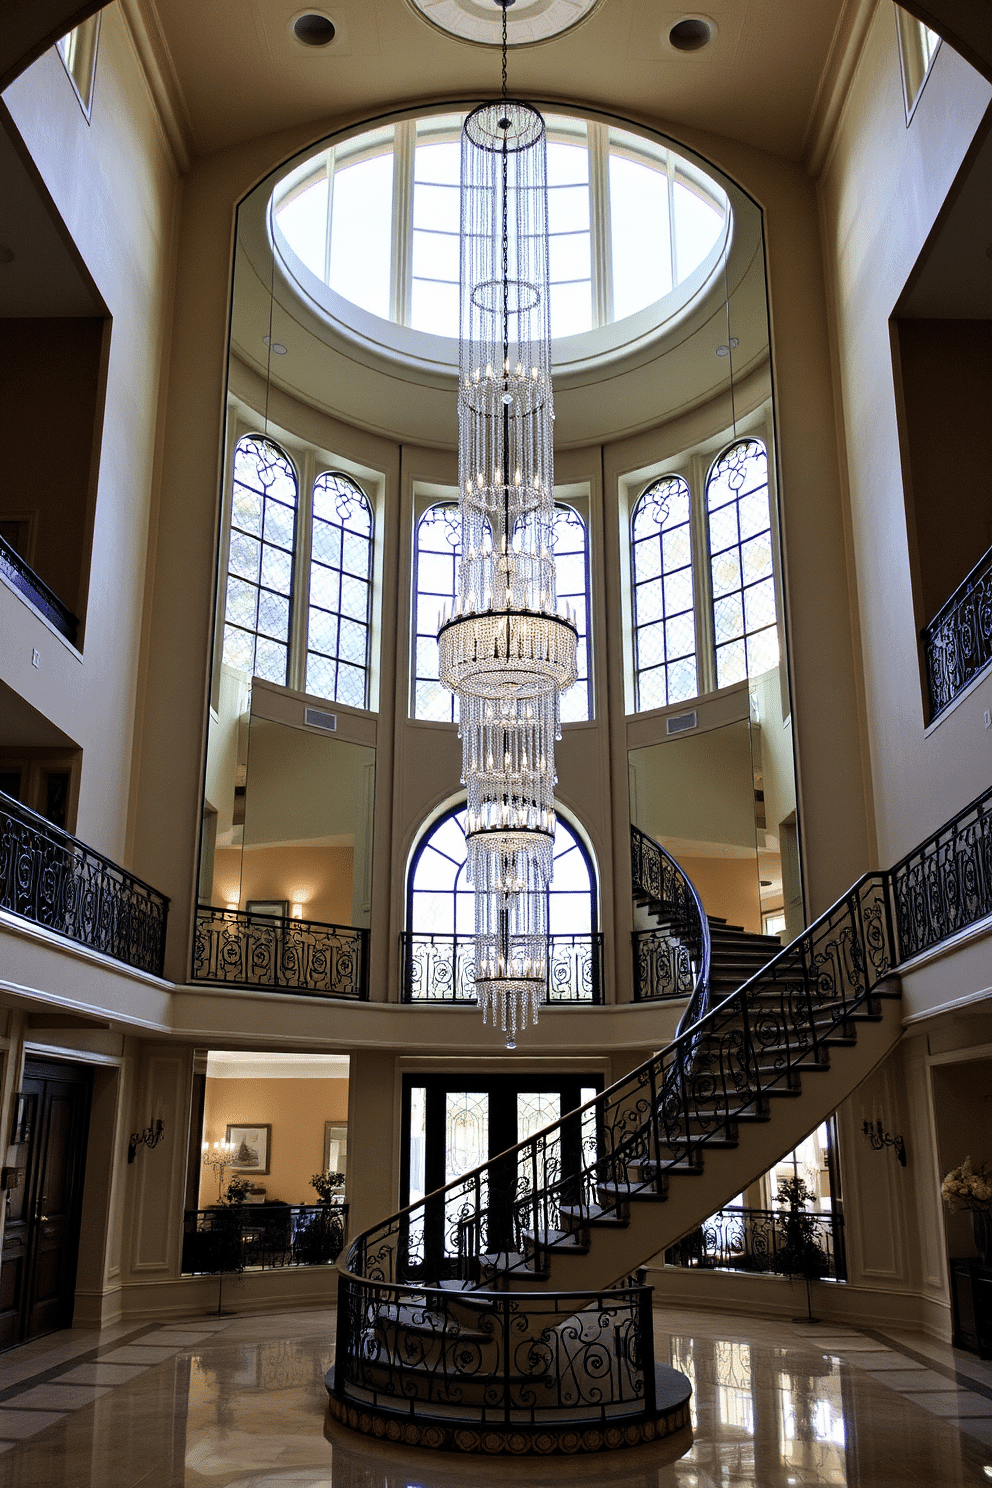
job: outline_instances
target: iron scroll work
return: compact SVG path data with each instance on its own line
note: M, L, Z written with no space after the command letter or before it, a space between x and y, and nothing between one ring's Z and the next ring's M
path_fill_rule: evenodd
M931 722L942 713L992 661L992 549L989 549L924 629L921 638L925 657Z
M197 910L193 952L192 981L200 983L357 1000L368 999L368 929L298 919L256 914L201 905Z
M73 645L77 643L79 620L21 556L12 545L0 536L0 575L20 594L25 598Z
M421 932L404 932L401 937L403 973L402 998L403 1002L476 1005L475 983L475 935L456 935ZM553 934L548 937L547 968L547 1000L549 1004L570 1003L603 1003L603 938L601 933L586 934Z
M12 798L0 792L0 907L67 939L100 952L138 970L161 976L163 971L166 926L169 901L164 895Z
M660 844L632 825L630 829L632 890L635 902L646 907L660 922L660 928L633 932L635 1001L662 998L690 998L679 1027L680 1033L707 1012L711 950L709 922L695 886L676 859Z

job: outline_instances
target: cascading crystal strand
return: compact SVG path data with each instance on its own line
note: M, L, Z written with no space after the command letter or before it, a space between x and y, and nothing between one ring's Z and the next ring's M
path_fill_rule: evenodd
M475 891L476 993L485 1018L500 1024L513 1048L516 1032L537 1017L547 978L547 900L555 827L555 740L560 737L559 697L575 680L577 631L572 615L558 612L553 544L553 403L551 381L545 121L532 106L505 98L505 25L503 99L477 108L466 120L462 136L459 396L459 501L461 540L457 600L438 628L440 681L457 695L467 802L468 875Z

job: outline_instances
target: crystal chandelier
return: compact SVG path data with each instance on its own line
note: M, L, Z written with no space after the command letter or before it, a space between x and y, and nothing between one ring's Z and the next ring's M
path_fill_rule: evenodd
M461 147L460 339L458 408L461 548L456 604L441 620L438 637L440 681L458 697L467 805L467 873L475 893L475 990L485 1018L500 1024L512 1049L517 1031L536 1019L547 985L547 891L551 879L554 833L555 742L560 736L559 695L575 682L577 629L571 612L558 612L553 544L553 404L551 380L546 131L537 109L506 97L506 7L513 0L495 0L503 9L503 86L501 99L475 108L464 124Z

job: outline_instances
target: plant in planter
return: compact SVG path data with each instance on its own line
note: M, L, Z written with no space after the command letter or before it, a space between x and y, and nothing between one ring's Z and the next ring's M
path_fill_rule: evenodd
M817 1231L817 1216L805 1208L816 1197L801 1177L796 1176L779 1183L776 1201L784 1211L779 1220L782 1239L777 1248L776 1257L778 1269L791 1280L800 1279L805 1280L807 1301L807 1317L796 1321L817 1322L812 1313L811 1298L811 1282L823 1275L826 1268L826 1258L818 1240Z
M967 1210L971 1212L975 1243L985 1267L992 1267L992 1175L987 1164L982 1163L976 1168L968 1155L961 1165L946 1174L941 1185L941 1195L946 1206L953 1211Z
M336 1260L344 1244L344 1218L342 1210L345 1176L340 1173L320 1173L312 1175L311 1184L318 1194L317 1213L313 1214L304 1227L297 1232L294 1248L297 1260L302 1264L311 1265L327 1264Z
M223 1200L226 1205L233 1207L243 1205L251 1188L251 1181L244 1177L234 1177L228 1185Z

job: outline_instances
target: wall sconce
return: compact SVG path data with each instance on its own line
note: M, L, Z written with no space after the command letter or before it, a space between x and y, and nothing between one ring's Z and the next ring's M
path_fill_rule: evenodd
M892 1147L901 1166L906 1167L907 1157L904 1139L901 1135L892 1135L885 1132L880 1119L873 1123L866 1119L863 1123L862 1130L864 1136L870 1144L873 1150L880 1151L887 1147Z
M129 1138L127 1160L129 1164L133 1163L139 1146L143 1145L150 1149L154 1149L164 1137L164 1120L159 1116L142 1132L133 1132Z

